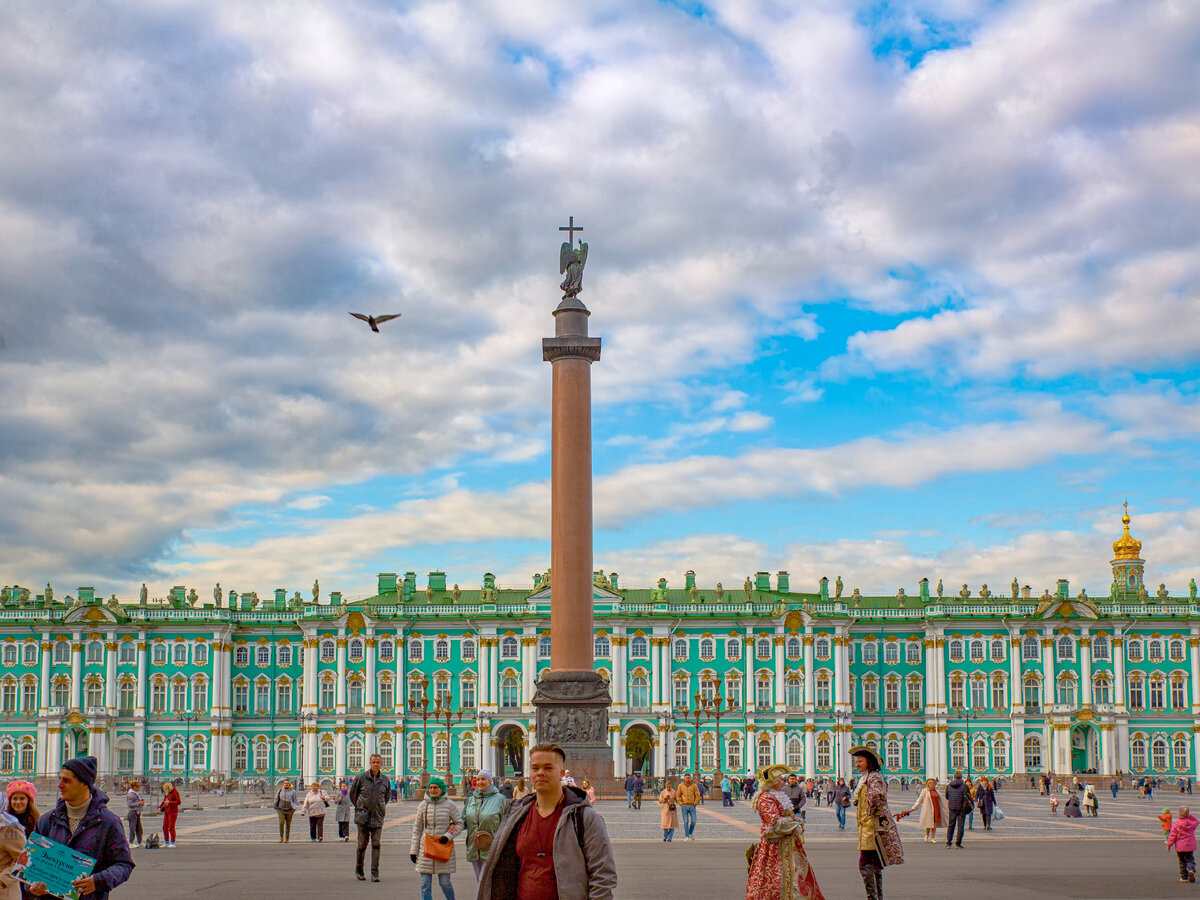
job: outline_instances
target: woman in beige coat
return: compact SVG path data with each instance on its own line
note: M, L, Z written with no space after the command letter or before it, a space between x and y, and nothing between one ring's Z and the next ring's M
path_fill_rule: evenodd
M663 842L672 842L674 831L678 826L677 796L671 781L667 780L663 789L658 796L658 802L661 808L661 826L663 830Z
M456 804L445 796L446 788L444 781L439 777L432 777L426 788L426 796L419 804L413 826L410 850L410 857L421 877L421 898L432 898L432 881L435 874L443 896L449 900L455 900L450 876L456 871L453 839L464 827L464 821ZM450 858L444 862L426 857L423 852L424 838L427 835L443 844L450 844Z
M929 778L909 813L920 811L919 826L925 830L925 842L932 843L936 841L936 831L942 826L946 819L946 811L943 806L944 801L936 786L936 779Z

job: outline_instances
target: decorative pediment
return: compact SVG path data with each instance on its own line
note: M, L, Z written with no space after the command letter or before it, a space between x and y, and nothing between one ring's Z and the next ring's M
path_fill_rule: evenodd
M125 619L119 619L108 607L88 605L78 607L69 611L63 619L64 624L85 623L106 623L115 624Z
M1074 617L1094 620L1099 618L1098 612L1090 601L1075 598L1071 599L1056 600L1047 605L1044 610L1040 612L1040 618L1046 619L1059 618L1067 619Z
M621 595L600 586L593 585L593 601L610 602L614 602L619 603L623 601ZM526 602L550 599L552 587L548 585L528 595L526 599Z

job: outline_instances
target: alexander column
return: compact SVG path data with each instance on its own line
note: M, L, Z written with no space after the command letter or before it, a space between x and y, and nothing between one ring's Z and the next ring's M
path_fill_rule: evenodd
M562 229L569 237L560 247L560 274L565 274L562 299L554 311L555 337L543 339L543 359L552 363L551 639L551 668L540 678L533 701L537 708L536 740L557 742L567 750L568 766L577 780L612 777L612 755L608 742L608 711L611 701L607 684L594 669L591 422L590 365L600 359L601 338L588 336L589 311L578 298L589 246L581 241L575 250L573 233L583 229L573 225L573 216Z

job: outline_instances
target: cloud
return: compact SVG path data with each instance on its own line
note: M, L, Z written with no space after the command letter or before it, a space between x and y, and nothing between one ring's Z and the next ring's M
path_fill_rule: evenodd
M318 509L331 501L330 497L323 495L307 495L295 499L286 504L286 508L309 511Z

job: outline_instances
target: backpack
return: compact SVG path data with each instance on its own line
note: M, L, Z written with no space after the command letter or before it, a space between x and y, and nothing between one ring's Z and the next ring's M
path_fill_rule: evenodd
M144 845L145 849L159 849L161 846L161 841L157 833L153 833L145 840Z

